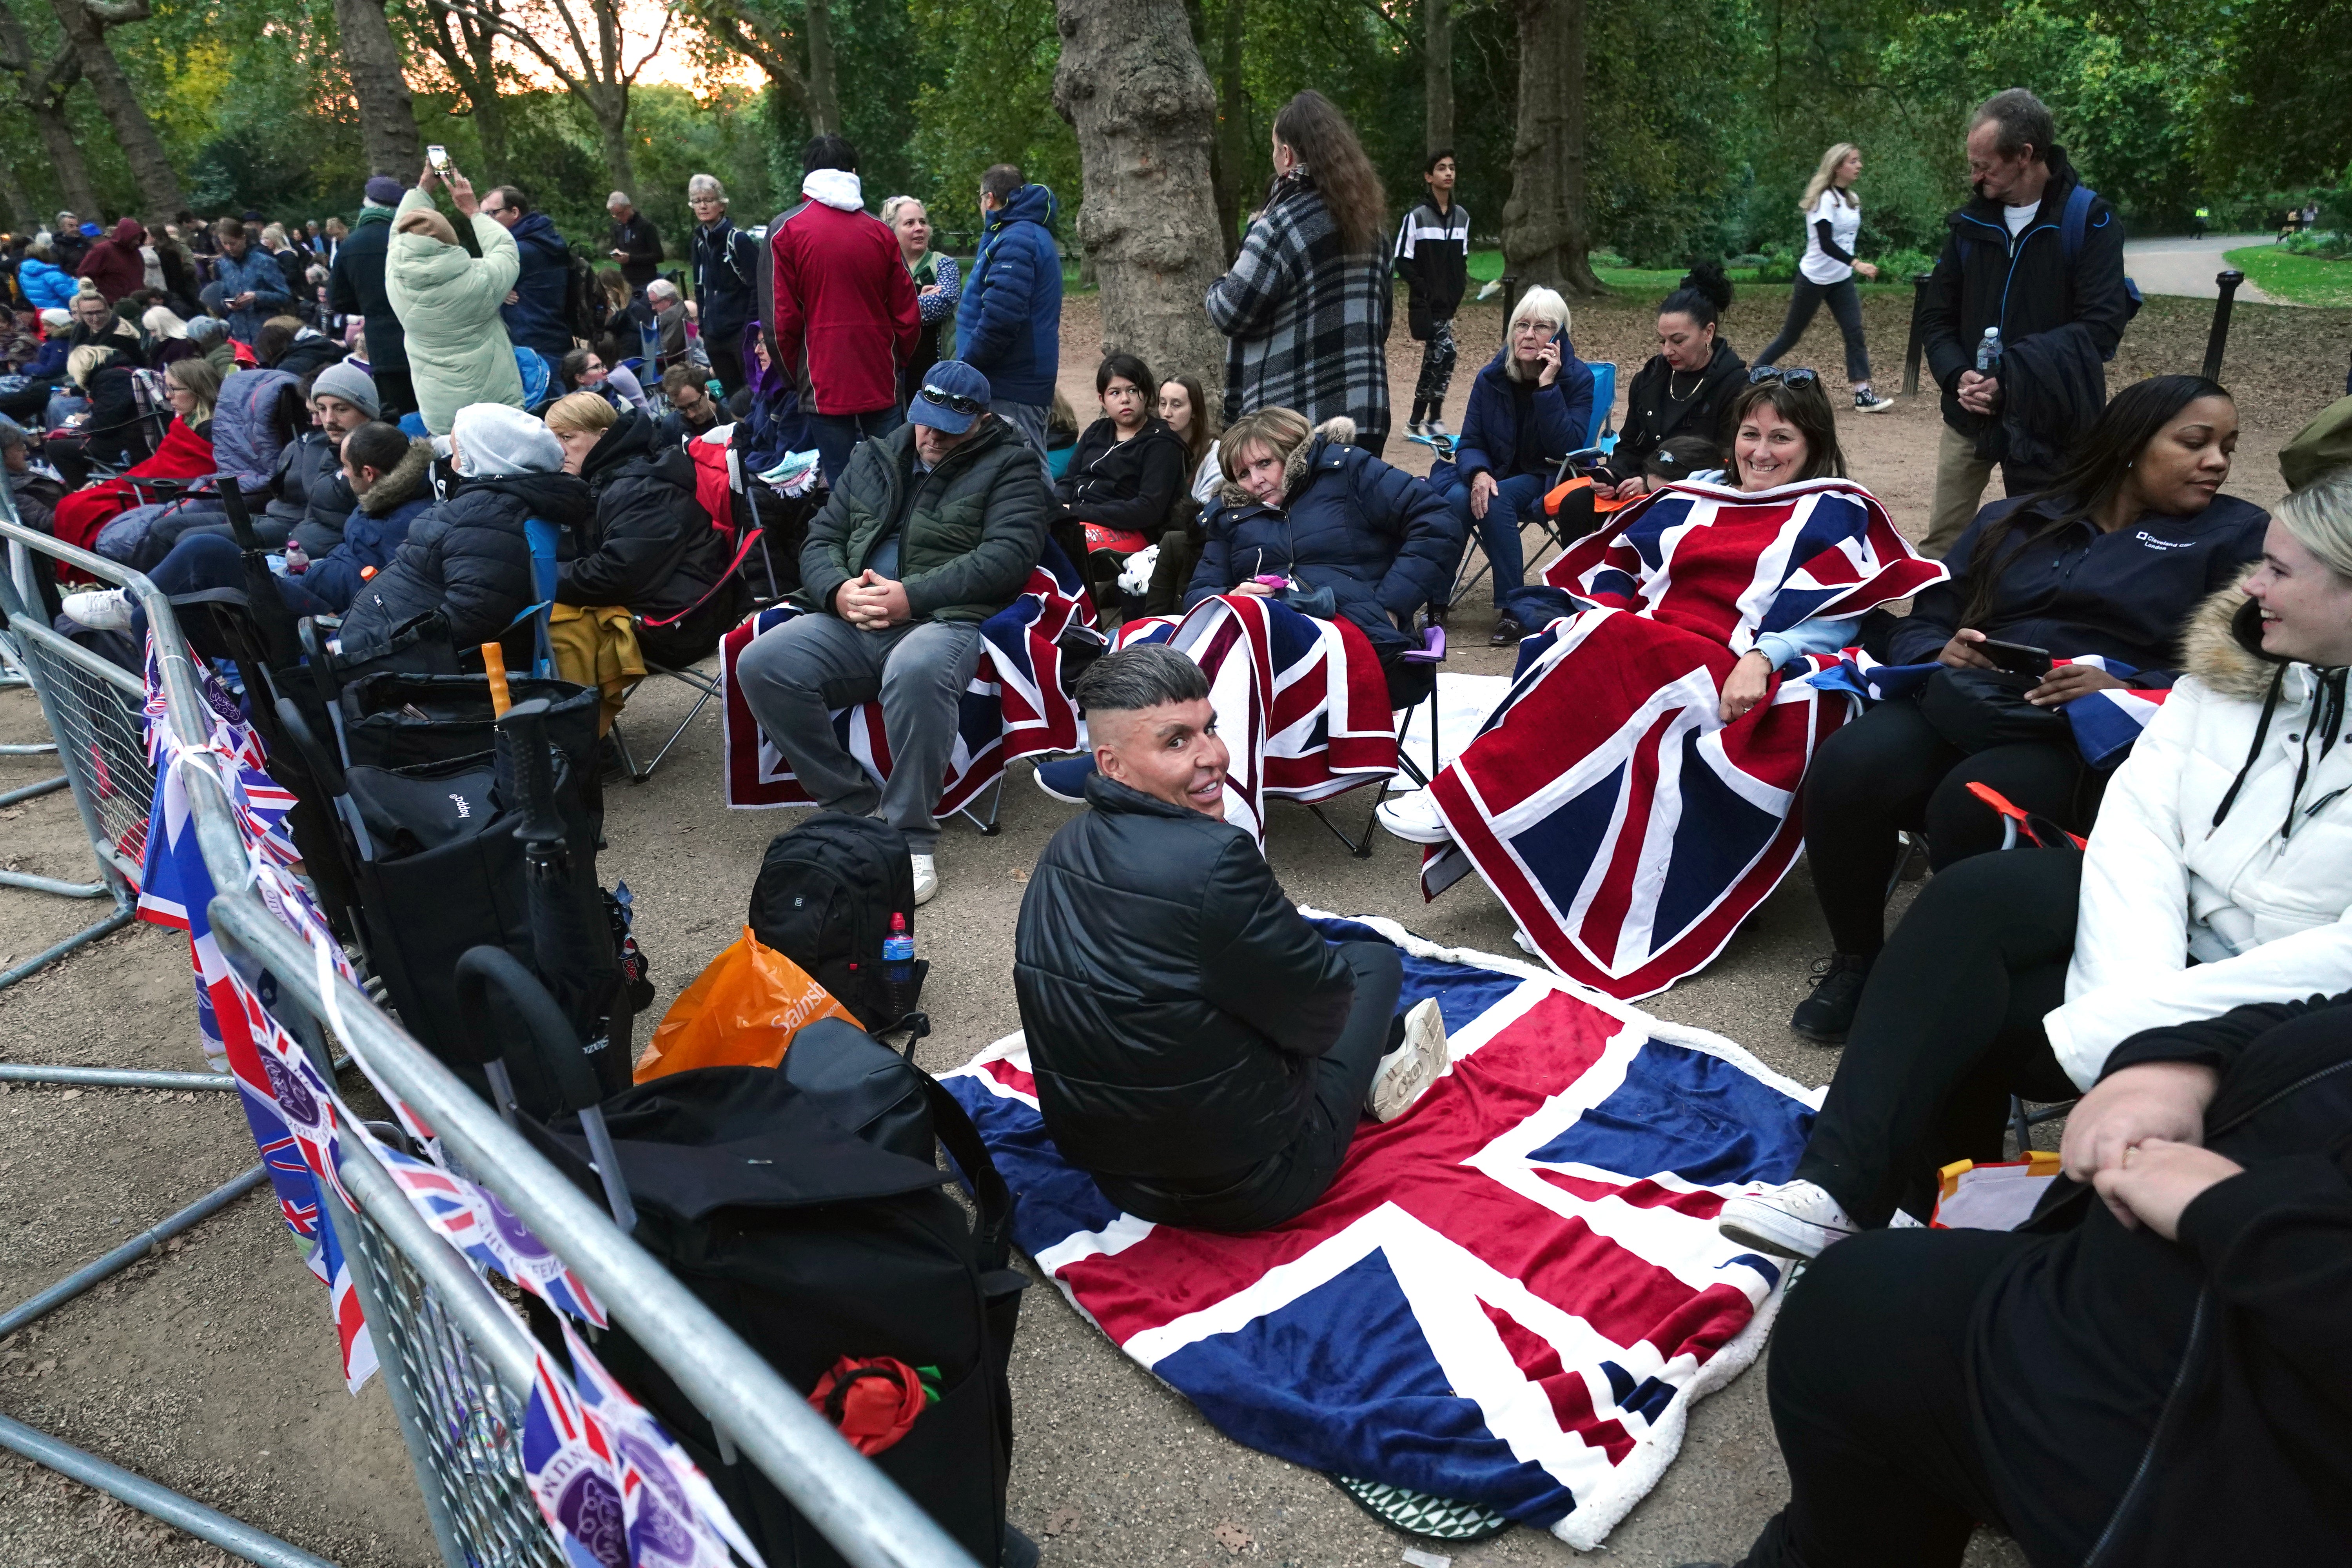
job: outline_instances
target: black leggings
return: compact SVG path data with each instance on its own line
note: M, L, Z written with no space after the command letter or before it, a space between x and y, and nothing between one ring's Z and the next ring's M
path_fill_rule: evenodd
M1976 1524L2002 1524L1976 1433L1965 1354L1972 1312L1987 1284L2021 1253L2044 1244L2042 1238L2004 1232L1905 1230L1860 1235L1828 1250L1793 1284L1774 1330L1768 1377L1770 1414L1791 1481L1790 1505L1768 1523L1741 1568L1958 1568Z
M1245 1178L1215 1194L1182 1194L1110 1176L1097 1177L1105 1194L1137 1216L1162 1223L1236 1233L1264 1229L1287 1221L1312 1205L1330 1184L1357 1129L1378 1063L1402 1042L1403 1026L1395 1010L1403 980L1399 950L1383 942L1352 942L1338 949L1354 981L1354 1005L1338 1039L1310 1066L1311 1080L1300 1126L1290 1146L1254 1168Z
M1868 384L1871 374L1856 286L1852 276L1828 285L1814 283L1801 274L1795 280L1788 315L1780 332L1753 363L1760 366L1780 366L1781 354L1795 347L1811 322L1820 305L1826 301L1843 336L1847 380L1852 384Z
M1966 858L2000 847L2003 818L1966 791L1969 782L1983 782L2018 805L2079 832L2088 825L2085 769L2072 743L2012 743L1966 754L1943 738L1908 699L1880 703L1831 736L1809 767L1804 783L1805 843L1814 885L1837 952L1867 957L1883 948L1885 905L1903 830L1927 832L1932 868L1940 872Z
M2083 856L2071 850L2019 849L1971 858L1927 883L1870 973L1829 1091L1794 1176L1822 1185L1864 1226L1884 1226L1897 1206L1927 1219L1940 1165L1960 1159L2000 1160L2007 1100L2012 1092L2040 1101L2068 1100L2080 1093L2053 1057L2041 1020L2062 1002L2073 949Z

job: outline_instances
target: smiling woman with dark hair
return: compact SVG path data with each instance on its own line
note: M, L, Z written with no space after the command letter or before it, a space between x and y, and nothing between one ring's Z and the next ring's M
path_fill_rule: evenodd
M1884 910L1901 831L1926 833L1934 870L2000 846L2003 820L1969 792L1986 784L2020 806L2079 833L2089 826L2106 775L2085 767L2060 706L2099 689L2168 689L2175 680L2176 640L2194 607L2259 556L2266 513L2219 490L2229 476L2239 426L2234 405L2223 388L2199 376L2154 377L2124 389L2105 409L2052 490L1988 505L1946 558L1953 579L1922 594L1888 638L1888 662L1948 666L1918 697L1885 701L1828 741L1807 777L1806 852L1835 948L1811 995L1795 1010L1791 1028L1824 1044L1843 1039L1870 966L1884 942ZM1990 721L1992 710L1966 695L2003 679L1979 647L1989 638L2042 649L2056 660L2100 655L2124 674L2084 664L2061 665L2039 680L2013 679L1998 723L1962 724L1971 715Z

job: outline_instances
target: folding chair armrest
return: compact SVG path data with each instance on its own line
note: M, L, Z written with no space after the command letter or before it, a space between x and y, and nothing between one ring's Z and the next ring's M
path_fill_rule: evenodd
M1421 648L1411 649L1398 656L1401 662L1434 663L1443 661L1446 656L1446 644L1444 627L1433 625L1425 629L1423 645Z

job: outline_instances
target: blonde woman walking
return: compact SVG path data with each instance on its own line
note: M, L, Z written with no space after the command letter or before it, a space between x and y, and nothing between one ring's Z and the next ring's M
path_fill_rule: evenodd
M1875 280L1879 268L1854 257L1860 225L1859 202L1852 191L1864 165L1860 148L1842 142L1829 148L1808 184L1801 207L1807 220L1807 246L1793 289L1789 314L1780 331L1755 363L1759 366L1778 366L1780 355L1795 346L1810 326L1821 304L1826 301L1843 335L1846 372L1857 414L1891 410L1894 401L1874 394L1854 274Z

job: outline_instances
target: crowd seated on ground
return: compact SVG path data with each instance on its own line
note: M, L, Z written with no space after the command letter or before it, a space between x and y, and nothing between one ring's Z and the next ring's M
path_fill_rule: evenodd
M1064 473L1055 481L1055 536L1065 555L1080 564L1098 605L1118 604L1118 578L1122 563L1162 534L1191 468L1185 442L1153 410L1157 383L1147 365L1133 354L1113 353L1101 362L1096 377L1102 415L1081 434Z
M1834 948L1822 979L1790 1021L1798 1034L1829 1044L1843 1038L1866 974L1883 942L1884 910L1901 833L1925 834L1933 871L2000 846L2004 822L1969 790L1987 784L2019 807L2075 833L2090 828L2108 775L2087 766L2060 706L2098 689L2162 690L2175 682L2179 630L2200 602L2231 583L2261 552L2267 513L2222 492L2238 437L2235 406L2222 388L2200 377L2173 375L2137 382L2116 395L2052 491L1990 503L1945 560L1953 577L1920 594L1910 615L1874 637L1894 666L1935 662L1946 668L1918 694L1879 702L1828 739L1806 776L1806 856ZM2090 656L2114 664L2060 664L2038 679L2005 674L1979 646L1988 640L2040 650L2057 661Z
M1015 934L1014 984L1043 1115L1058 1149L1124 1211L1158 1222L1229 1231L1258 1230L1297 1215L1328 1187L1366 1110L1385 1121L1403 1113L1445 1064L1445 1039L1433 1002L1416 1015L1411 1038L1395 1008L1403 978L1398 950L1381 941L1332 944L1292 906L1249 832L1223 821L1228 755L1199 665L1165 646L1145 644L1106 656L1077 685L1097 768L1086 784L1088 808L1058 828L1030 875Z
M1413 618L1425 605L1444 604L1463 547L1462 531L1440 495L1429 486L1349 442L1345 427L1313 427L1295 410L1272 406L1244 416L1226 427L1219 447L1225 484L1202 522L1205 543L1183 600L1183 609L1224 593L1276 596L1345 618L1362 630L1381 660L1396 706L1407 706L1425 694L1435 677L1430 666L1404 662L1400 656L1421 646Z
M1465 539L1474 525L1488 563L1493 602L1499 614L1489 645L1507 647L1526 635L1508 605L1526 577L1519 528L1528 521L1538 520L1562 459L1585 447L1595 393L1595 376L1569 342L1570 313L1564 299L1552 289L1534 287L1519 299L1506 327L1505 344L1474 379L1462 427L1453 451L1454 479L1446 495ZM1584 525L1572 531L1589 531L1590 502Z
M1640 468L1657 447L1677 434L1689 434L1717 441L1726 439L1726 413L1741 389L1746 363L1719 334L1720 312L1730 306L1734 290L1719 266L1711 263L1694 268L1659 305L1655 325L1660 352L1646 362L1627 386L1626 413L1613 451L1594 471L1596 483L1609 487L1614 499L1630 501L1654 488Z

